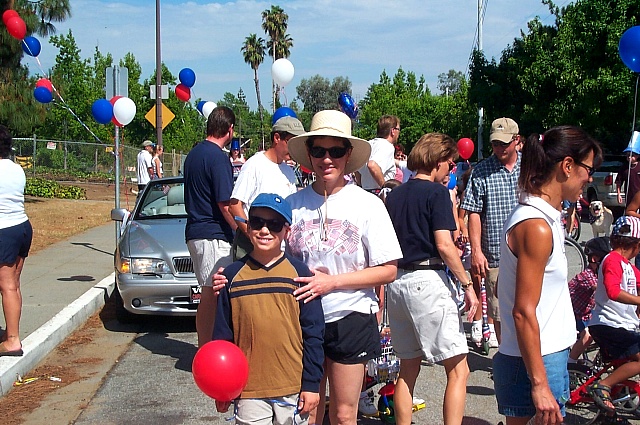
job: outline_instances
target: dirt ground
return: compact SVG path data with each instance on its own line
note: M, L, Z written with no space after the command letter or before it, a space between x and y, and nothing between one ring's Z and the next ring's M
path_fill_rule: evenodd
M33 253L45 247L91 228L111 222L110 215L111 209L115 207L115 185L111 184L87 183L67 183L86 189L86 200L51 199L25 196L25 210L32 224L34 231L31 252ZM120 192L120 207L131 210L135 203L135 195L131 191L131 185L121 185Z
M55 423L69 423L75 419L76 410L61 408L71 401L76 403L92 395L99 386L93 377L102 377L122 352L118 351L104 354L100 338L114 337L105 331L103 322L113 318L113 304L107 304L102 312L91 317L82 328L76 331L61 344L37 367L15 384L14 389L0 400L0 408L3 418L0 422L5 425ZM85 183L67 183L86 188L86 200L72 200L25 197L25 209L34 229L31 253L94 227L111 222L110 212L115 206L115 186L111 184ZM131 185L120 187L120 208L132 209L135 202L135 195L131 191ZM122 342L123 352L129 341L126 337Z

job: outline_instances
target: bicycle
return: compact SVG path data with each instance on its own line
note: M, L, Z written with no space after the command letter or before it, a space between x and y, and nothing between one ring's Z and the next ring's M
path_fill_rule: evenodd
M567 278L569 280L582 271L586 268L588 264L586 256L583 249L579 244L579 243L570 237L566 237L564 247L567 260L568 271Z
M578 241L581 233L581 221L580 217L582 208L581 207L581 203L577 202L576 206L573 209L571 215L569 213L569 209L563 207L562 214L562 223L565 230L566 236L571 238L576 241ZM571 232L569 232L569 220L571 220L572 224L571 228Z
M593 399L588 393L587 388L603 376L626 362L627 359L605 360L599 351L594 359L586 364L569 364L568 369L570 384L570 399L565 403L566 413L564 422L571 425L588 425L593 424L604 415L603 411L596 405ZM630 379L611 387L611 397L617 413L631 414L640 418L640 382Z

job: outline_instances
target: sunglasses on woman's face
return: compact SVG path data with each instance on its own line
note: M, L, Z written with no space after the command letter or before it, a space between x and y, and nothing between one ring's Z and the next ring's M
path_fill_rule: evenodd
M266 219L262 217L256 216L250 216L248 221L250 226L252 230L260 230L266 226L269 231L273 233L281 232L285 224L285 221L278 219Z
M338 159L345 156L349 150L349 148L342 146L335 146L330 148L326 148L318 146L313 146L308 149L310 155L315 158L319 159L324 158L328 151L330 157L334 159Z

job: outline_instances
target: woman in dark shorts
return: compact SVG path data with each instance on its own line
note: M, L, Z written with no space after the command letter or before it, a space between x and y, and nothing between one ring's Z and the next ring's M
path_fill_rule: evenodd
M8 129L4 126L0 125L0 188L0 292L6 327L0 346L0 356L22 356L23 352L19 334L19 323L22 306L22 299L20 291L20 275L31 245L32 235L32 228L24 209L24 191L26 180L24 172L20 166L9 159L12 149L12 138Z

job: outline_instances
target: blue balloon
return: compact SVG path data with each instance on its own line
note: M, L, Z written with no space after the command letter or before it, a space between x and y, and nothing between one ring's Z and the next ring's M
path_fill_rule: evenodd
M52 93L45 87L36 87L34 91L34 96L37 101L41 103L50 103L53 99Z
M634 26L625 31L621 37L619 43L619 55L625 65L631 70L636 73L640 72L640 26Z
M297 118L297 114L291 108L285 106L278 108L274 113L274 114L272 118L272 125L281 118L287 116L294 117L292 118Z
M102 124L106 124L112 121L113 115L113 106L108 100L104 99L97 99L92 105L91 111L94 118L98 123Z
M348 93L344 92L339 95L338 100L340 106L342 111L348 116L353 119L357 118L358 113L358 109L357 105L351 96Z
M203 101L205 100L198 102L197 106L197 110L202 114L203 114L203 107L206 102L207 101Z
M32 36L28 36L23 39L21 44L23 50L26 54L31 56L36 57L40 54L41 50L41 45L38 39Z
M190 88L194 85L196 80L196 76L193 70L189 68L185 68L180 71L179 75L179 79L181 83Z
M447 187L449 190L453 190L456 187L457 183L457 178L455 173L450 172L449 177L450 175L450 178Z

